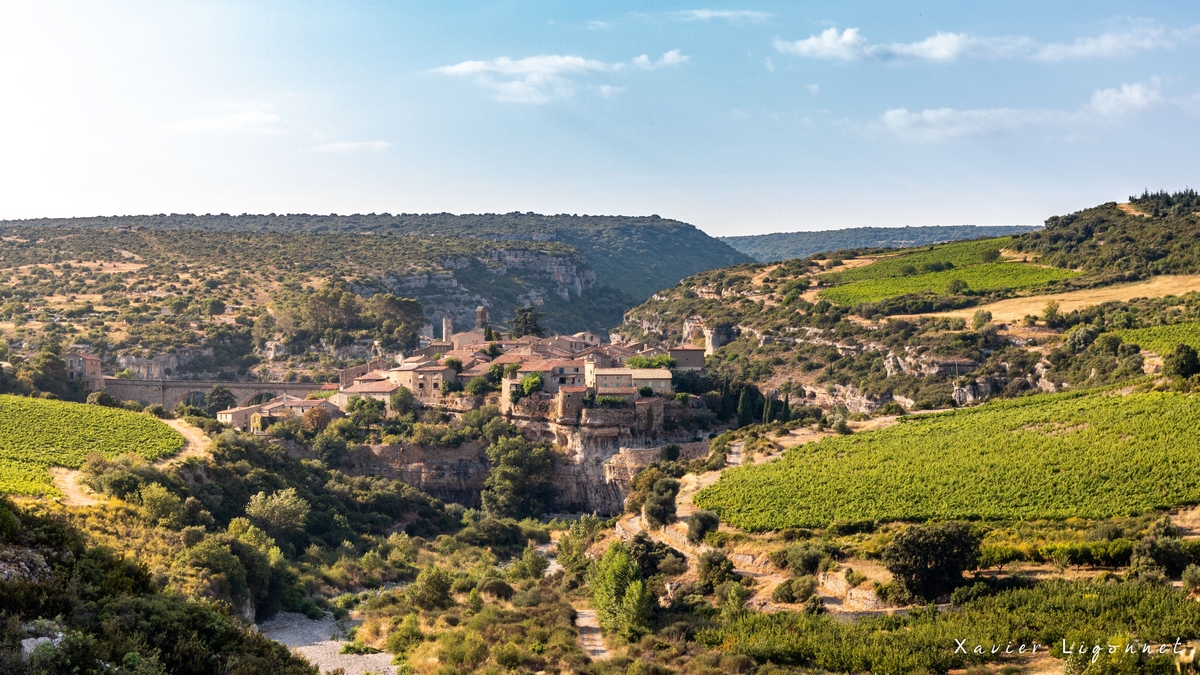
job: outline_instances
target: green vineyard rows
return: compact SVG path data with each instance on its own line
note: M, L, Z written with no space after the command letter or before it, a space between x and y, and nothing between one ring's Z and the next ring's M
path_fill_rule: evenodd
M1123 341L1136 344L1147 350L1162 356L1170 354L1178 344L1186 344L1200 351L1200 322L1187 322L1183 323L1117 331Z
M933 263L949 263L958 268L981 264L984 251L1002 249L1011 243L1012 237L1002 237L990 239L949 243L916 249L893 256L882 257L868 265L843 271L835 271L822 275L822 278L833 284L845 284L858 281L899 277L904 276L903 267L911 266L919 270L924 266Z
M117 409L58 401L0 395L0 494L59 495L47 472L53 465L77 469L91 452L99 452L108 458L132 451L150 460L179 452L185 440L180 433L151 416Z
M820 297L840 305L851 306L865 302L873 302L896 296L929 292L946 295L948 286L952 280L962 280L972 291L988 291L1036 287L1050 282L1078 276L1078 273L1068 270L1042 267L1019 262L1002 262L976 265L935 272L887 278L867 279L829 288L820 292ZM866 270L879 263L874 263L861 269Z
M909 418L891 428L829 438L792 449L775 462L727 470L717 483L695 495L696 506L718 512L722 519L740 528L756 531L795 527L823 527L834 521L912 521L956 519L1064 519L1070 517L1098 518L1145 513L1160 508L1200 502L1200 436L1200 399L1176 392L1122 395L1062 394L1025 397L947 413Z

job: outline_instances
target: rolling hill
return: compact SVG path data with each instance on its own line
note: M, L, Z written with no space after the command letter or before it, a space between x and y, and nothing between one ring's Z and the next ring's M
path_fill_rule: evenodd
M686 223L657 217L509 214L347 215L155 215L1 221L0 268L63 260L121 260L164 265L203 265L226 274L256 271L266 280L285 274L352 277L356 287L367 292L387 291L421 300L429 320L438 325L442 316L451 316L458 326L473 324L475 306L489 305L494 321L505 322L517 307L533 304L542 307L547 327L558 331L606 330L618 324L624 311L683 278L707 269L748 262L752 259Z
M997 237L1023 233L1039 229L1032 226L984 226L962 225L958 226L882 227L867 227L807 232L793 232L727 237L720 238L735 249L761 262L769 262L804 257L817 253L853 249L876 248L907 248L954 241Z

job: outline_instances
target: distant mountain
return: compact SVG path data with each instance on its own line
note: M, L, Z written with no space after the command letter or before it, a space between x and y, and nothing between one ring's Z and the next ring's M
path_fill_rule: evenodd
M858 248L901 248L988 237L997 237L1023 233L1038 229L1034 226L984 226L963 225L959 226L885 227L868 227L806 232L775 233L760 235L721 237L723 242L761 262L767 262L806 257L815 253Z
M655 217L546 215L514 212L506 214L357 214L353 215L267 214L176 214L0 221L0 232L7 236L34 240L23 244L12 238L0 252L0 260L18 264L55 259L83 259L85 250L109 251L117 247L152 261L183 261L262 271L351 276L364 289L388 290L419 299L435 325L444 314L454 317L456 325L473 325L475 305L489 305L494 321L505 322L517 307L532 303L541 307L550 329L572 332L585 329L603 332L619 324L625 311L684 278L709 269L750 262L754 260L685 222ZM84 231L66 238L65 230Z

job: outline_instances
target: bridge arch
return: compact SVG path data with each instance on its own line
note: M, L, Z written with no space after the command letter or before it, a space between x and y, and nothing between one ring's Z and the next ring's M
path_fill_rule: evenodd
M279 395L271 391L264 391L252 394L244 398L240 404L242 407L261 404L266 402L278 396Z

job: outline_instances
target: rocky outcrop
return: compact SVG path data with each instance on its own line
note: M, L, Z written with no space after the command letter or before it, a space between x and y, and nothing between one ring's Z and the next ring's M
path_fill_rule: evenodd
M483 444L477 440L452 448L430 447L411 445L360 445L351 449L343 465L344 470L351 475L381 476L401 481L439 499L460 503L472 507L480 507L480 495L489 471L489 466Z
M130 354L117 356L118 368L131 370L134 374L135 379L170 379L179 369L197 359L211 357L213 353L212 347L199 349L185 349L153 356L145 356Z

